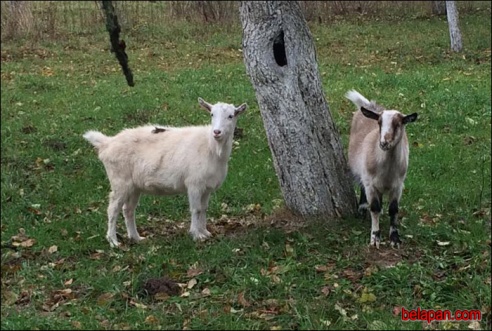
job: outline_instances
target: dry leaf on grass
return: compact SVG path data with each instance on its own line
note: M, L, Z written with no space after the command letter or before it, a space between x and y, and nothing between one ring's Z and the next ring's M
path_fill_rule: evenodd
M241 306L245 307L249 307L251 304L246 300L244 295L245 295L244 291L238 294L238 301Z

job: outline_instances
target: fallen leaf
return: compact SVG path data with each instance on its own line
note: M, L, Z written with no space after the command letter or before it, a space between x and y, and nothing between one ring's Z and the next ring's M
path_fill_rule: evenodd
M204 288L201 293L202 295L206 296L210 296L211 294L211 292L209 288Z
M156 324L160 321L153 315L150 315L145 318L145 323L148 324Z
M132 299L130 302L130 304L131 304L138 308L143 309L147 309L147 306L141 303L133 301Z
M475 320L470 323L469 322L468 328L474 330L481 330L481 326L479 321L477 320Z
M194 277L195 277L203 273L205 271L202 269L197 267L195 262L195 264L190 267L187 272L187 276L191 278Z
M368 326L369 329L372 330L386 330L388 328L387 326L384 322L377 320L373 320Z
M90 255L90 259L97 260L99 260L102 256L104 253L104 251L99 250L95 250L97 251L95 252Z
M368 277L377 272L378 270L377 266L371 266L367 268L364 271L364 276L367 277Z
M97 300L97 304L100 306L107 305L114 296L114 294L108 292L100 295Z
M271 279L274 283L278 284L282 282L281 278L277 275L271 275Z
M51 255L52 254L56 252L57 252L58 248L56 245L54 245L50 247L49 246L48 251Z
M77 321L72 321L71 324L73 327L73 328L77 329L81 329L82 327L82 326L81 322Z
M361 296L358 301L361 303L373 302L376 301L376 297L373 293L369 292L367 288L364 288L363 292L362 292Z
M164 301L168 299L170 297L169 294L168 294L164 292L159 292L154 295L154 299L160 301Z
M348 268L350 269L345 269L343 272L343 276L347 278L352 281L356 281L362 278L362 274L361 272L353 271L355 270Z
M242 308L238 310L237 310L232 307L230 309L230 313L236 314L234 313L239 313L243 312L243 309Z
M64 282L64 285L67 286L71 285L73 282L73 278L70 279Z
M19 246L24 247L30 247L34 245L36 241L34 240L36 239L27 239L27 240L20 243L19 243L18 247ZM17 243L13 243L14 246L18 246L17 245L14 245Z
M294 253L294 249L288 242L285 246L286 255L289 256L293 255Z
M191 289L199 282L194 278L192 278L187 284L187 288L190 289Z
M325 295L323 296L328 296L330 294L331 290L329 286L324 286L321 290L321 292Z
M244 291L240 293L239 293L238 297L238 301L241 306L245 307L249 307L251 304L245 299L244 295Z
M440 246L446 246L450 245L450 242L448 241L444 242L437 240L437 244Z
M341 307L337 302L334 307L336 311L337 310L342 316L342 317L346 317L347 315L347 313L345 309Z
M8 305L12 305L13 304L18 300L18 296L14 292L2 289L2 304Z
M329 270L329 267L326 265L315 265L315 268L316 272L325 272Z

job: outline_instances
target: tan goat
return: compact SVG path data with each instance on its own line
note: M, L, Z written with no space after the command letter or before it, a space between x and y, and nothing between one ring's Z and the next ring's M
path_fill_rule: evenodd
M389 202L390 230L389 234L390 244L399 247L401 243L398 231L398 208L408 167L409 153L408 141L405 129L406 124L413 122L417 119L418 114L405 115L396 110L387 110L373 101L368 100L355 90L347 91L346 97L356 105L358 110L354 113L351 126L348 156L350 169L360 186L361 192L359 206L359 210L364 216L369 206L372 224L370 244L379 248L380 240L379 218L382 208L382 199L384 194L388 194Z

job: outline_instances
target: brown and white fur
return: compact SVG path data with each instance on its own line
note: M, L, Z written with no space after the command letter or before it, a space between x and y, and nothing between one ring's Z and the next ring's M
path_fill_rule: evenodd
M408 167L409 153L408 141L405 129L406 124L413 122L417 119L418 114L405 115L396 110L388 110L372 101L368 100L355 90L347 91L346 97L355 104L358 110L354 113L351 126L348 156L350 169L360 185L361 193L359 205L359 210L364 216L369 206L372 224L370 244L379 248L380 240L379 218L382 208L382 198L384 194L388 194L389 202L390 229L389 236L391 245L399 247L401 243L398 231L398 208Z
M211 125L183 127L144 126L123 130L112 138L96 131L87 132L82 136L97 148L99 158L104 165L111 187L108 210L108 228L106 237L112 247L119 246L116 233L116 221L122 208L125 220L128 237L136 242L144 239L137 231L135 221L135 210L141 194L161 195L188 194L191 217L190 233L196 241L205 239L211 235L206 228L206 215L210 194L221 186L227 174L227 167L232 148L234 131L238 116L247 109L246 103L238 107L224 103L210 104L199 97L199 105L211 114Z

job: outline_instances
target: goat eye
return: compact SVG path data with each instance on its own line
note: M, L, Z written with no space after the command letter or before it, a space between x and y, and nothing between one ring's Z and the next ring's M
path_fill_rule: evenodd
M231 119L233 118L233 115L229 115L228 118Z
M211 113L211 117L213 117L213 113Z

